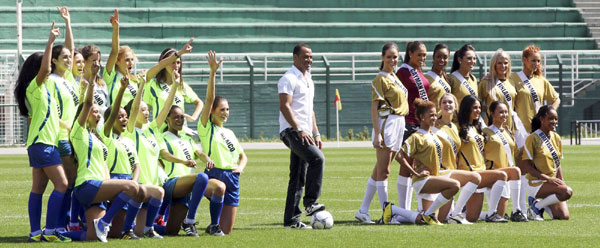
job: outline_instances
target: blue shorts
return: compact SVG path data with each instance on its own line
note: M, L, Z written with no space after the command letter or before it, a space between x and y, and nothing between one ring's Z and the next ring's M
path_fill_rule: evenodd
M99 190L101 185L103 181L97 180L86 180L85 182L78 186L74 188L73 192L78 201L79 201L81 206L86 210L92 207L97 206L105 210L107 209L105 202L97 203L92 203Z
M30 166L36 168L41 168L54 165L62 164L62 162L59 151L57 147L41 143L37 143L31 145L27 148L29 159Z
M165 190L165 194L163 199L164 205L166 201L167 202L171 204L180 204L184 205L189 208L189 201L191 197L191 194L187 194L185 197L177 198L173 198L173 193L178 177L173 177L175 178L168 179L163 185L163 189Z
M60 140L58 143L58 149L61 157L73 155L73 148L71 144L68 140Z
M239 206L240 193L239 188L239 174L234 173L230 170L225 170L214 168L210 170L205 170L205 173L208 175L209 179L216 179L222 182L226 185L226 191L224 197L224 205L231 206Z
M110 173L110 178L113 179L131 180L132 180L132 175L128 174L124 174ZM128 209L128 204L125 204L122 208L122 210L127 211Z

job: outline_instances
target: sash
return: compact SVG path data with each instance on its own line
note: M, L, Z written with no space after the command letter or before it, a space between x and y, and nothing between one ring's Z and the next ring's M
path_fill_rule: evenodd
M508 107L511 112L513 112L513 100L505 86L501 81L497 79L496 82L496 87L498 87L503 95L505 99L508 104Z
M467 81L458 71L455 71L451 74L454 75L461 83L461 85L465 87L469 92L469 94L476 98L478 97L476 93L473 88L469 85Z
M554 147L551 143L549 137L540 129L539 129L534 132L541 138L542 142L550 152L551 155L554 162L555 168L559 168L560 166L560 158L557 153Z
M451 89L448 86L448 85L443 82L441 77L434 72L432 71L430 71L426 73L426 74L432 77L434 81L441 85L443 89L444 89L446 93L451 93Z
M193 160L192 155L185 145L182 139L170 132L165 132L165 141L166 139L167 141L166 136L168 136L172 139L170 140L173 141L177 142L176 145L179 149L181 149L185 157L184 159L187 160Z
M445 169L445 168L442 163L442 146L441 141L438 140L436 136L429 132L423 129L420 128L416 131L425 135L423 136L426 137L428 140L429 141L433 142L435 146L439 164L439 166L441 169Z
M521 71L518 73L517 74L523 83L527 88L529 91L533 102L535 106L535 111L537 114L537 112L541 106L540 98L539 97L533 86L530 81L527 77L523 71Z
M55 74L52 74L48 77L58 83L62 84L67 90L68 92L72 97L75 106L78 106L80 102L80 100L78 94L76 93L74 88L72 84L63 78Z
M405 94L406 97L408 97L408 91L404 85L398 80L396 80L396 77L395 77L390 74L389 73L380 71L379 74L381 74L387 77L396 83ZM377 94L381 96L379 93ZM373 88L375 88L374 85Z
M168 94L170 91L170 86L169 86L165 83L159 83L157 82L159 86L162 90ZM173 100L173 101L175 104L176 105L180 105L182 102L181 98L178 96L176 94Z
M402 64L401 68L404 68L408 69L417 87L420 98L425 101L429 101L425 87L421 78L418 73L416 69L406 63Z
M454 154L456 155L458 151L458 148L456 144L449 136L449 135L440 129L434 128L436 127L431 127L432 131L438 136L446 140L450 143Z
M496 136L498 136L502 143L504 147L505 152L509 162L509 166L512 167L514 167L514 160L513 162L514 157L511 150L508 142L501 131L494 125L489 126L489 128L494 132Z
M482 140L480 135L476 132L474 127L471 127L469 131L468 130L469 135L471 135L476 142L479 150L483 155L484 148L484 144L483 140Z

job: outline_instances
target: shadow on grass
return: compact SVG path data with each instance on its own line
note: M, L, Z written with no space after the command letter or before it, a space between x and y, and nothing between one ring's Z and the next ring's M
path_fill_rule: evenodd
M0 238L0 244L5 243L28 243L27 241L27 237L25 236L12 236L14 237L7 236L3 236L1 237Z
M269 229L282 229L284 225L280 222L276 222L278 223L267 223L255 224L256 227L244 227L240 228L234 227L234 229L241 230L248 230ZM362 224L355 220L341 220L339 221L334 221L334 225L343 226L366 226L375 225L373 224ZM304 222L308 225L309 225L309 222Z

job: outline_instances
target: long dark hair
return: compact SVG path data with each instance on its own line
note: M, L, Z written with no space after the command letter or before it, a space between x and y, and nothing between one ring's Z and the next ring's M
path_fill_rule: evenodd
M459 58L463 58L465 54L467 51L471 51L475 52L475 48L470 44L464 44L459 50L455 51L453 58L453 61L451 69L451 73L459 69L460 67Z
M470 127L473 125L480 134L482 131L481 124L478 119L471 122L470 118L473 106L477 102L481 103L480 100L470 95L466 95L461 101L458 115L459 130L459 134L460 138L464 140L468 140L467 134Z
M162 51L159 57L159 62L178 52L175 48L166 48L166 49ZM157 83L162 83L166 82L167 72L166 68L163 68L155 77ZM180 77L182 77L182 66L180 66L178 70ZM180 61L181 60L183 66L183 61L182 57L179 57Z
M534 116L532 120L531 128L532 132L533 132L540 128L541 126L541 118L546 117L549 113L550 111L555 110L551 105L543 105Z
M215 96L215 97L212 104L211 108L211 112L215 110L219 104L219 103L224 101L228 101L225 97L219 96ZM212 124L212 112L209 116L209 120Z
M410 52L415 52L421 45L425 46L423 42L419 41L410 41L412 42L408 42L406 47L405 54L404 58L403 63L408 64L410 60Z
M19 110L21 115L28 117L29 111L26 106L26 90L29 85L39 72L44 52L35 52L28 57L24 62L21 68L20 67L20 72L16 82L15 90L14 91L14 95L17 101Z
M435 57L438 52L443 49L447 49L449 52L449 49L447 45L443 43L437 43L435 47L433 53L433 59L435 59ZM447 82L451 82L450 81L444 69L441 74L442 78ZM432 66L431 70L433 71L435 65L432 65Z
M65 49L67 48L63 45L56 45L52 47L52 50L51 55L52 55L51 59L58 59L63 49ZM51 63L51 72L54 72L56 68L56 66L52 61Z
M385 54L389 49L394 48L399 51L397 44L393 42L388 42L384 44L382 48L382 52L381 56L385 56ZM384 63L382 60L379 69L380 70L382 70L384 65Z
M490 105L487 112L488 119L488 123L487 125L489 126L493 124L493 114L498 106L501 104L506 105L502 102L498 101L495 101L490 104Z
M176 109L180 109L182 108L176 105L172 105L167 115L167 118L171 116L172 112ZM169 125L167 119L165 119L165 125L166 123L164 130L163 128L163 132L164 132L168 131L169 127ZM158 124L159 127L160 125L160 123L156 123Z

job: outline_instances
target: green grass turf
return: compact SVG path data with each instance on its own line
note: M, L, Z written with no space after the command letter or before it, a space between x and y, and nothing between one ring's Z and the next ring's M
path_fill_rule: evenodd
M499 224L477 223L471 226L447 225L441 227L408 225L392 226L360 225L353 217L360 206L366 182L375 161L374 150L366 148L325 149L326 165L320 202L325 203L335 219L335 226L329 230L287 230L282 227L283 213L288 176L289 150L248 150L249 164L241 179L241 202L233 234L227 237L211 237L202 233L201 238L169 237L163 240L124 241L110 240L109 245L120 246L129 245L153 247L193 246L262 247L292 246L296 247L329 246L343 247L350 246L417 246L490 247L507 246L531 247L536 246L567 247L596 246L600 219L600 172L597 168L600 146L565 146L564 173L566 181L574 190L574 197L568 202L572 220ZM31 184L31 170L27 165L27 157L23 155L11 156L0 156L0 175L4 176L0 184L0 246L34 246L25 242L29 229L27 202ZM199 223L199 231L209 224L208 201L202 200L196 219ZM398 164L393 164L389 185L389 198L397 202L396 183ZM381 215L376 196L371 205L373 220ZM97 246L97 242L73 243L67 246ZM52 186L49 186L44 196L44 212ZM309 217L302 217L303 221L309 222ZM413 199L413 210L417 204Z

